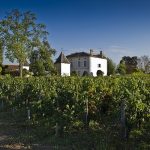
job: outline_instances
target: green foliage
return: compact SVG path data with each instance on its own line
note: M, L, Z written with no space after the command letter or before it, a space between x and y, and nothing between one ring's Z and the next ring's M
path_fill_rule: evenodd
M29 59L31 53L41 42L41 40L46 37L48 33L45 30L45 25L41 24L36 24L36 19L35 14L31 13L30 11L24 12L20 12L19 10L15 9L8 13L4 19L0 21L0 40L2 41L3 45L3 47L6 51L5 56L6 54L6 58L7 58L12 62L14 62L15 59L19 64L20 68L20 76L22 76L22 72L23 66L26 60Z
M72 71L71 74L71 76L78 76L77 72L76 71Z
M126 101L125 102L125 107L126 127L129 139L134 141L136 137L142 141L142 137L146 136L148 139L148 132L150 129L150 114L149 116L150 104L149 100L150 98L150 75L140 75L136 74L136 75L121 77L95 77L97 78L89 77L43 77L19 78L15 78L5 77L0 80L0 101L3 100L9 107L14 109L20 121L25 122L27 121L27 110L30 109L31 113L31 123L38 126L41 125L54 132L57 125L59 130L59 135L61 135L65 132L77 132L86 130L90 128L95 131L99 131L103 132L103 136L107 136L108 141L114 138L120 139L120 112L122 100ZM144 139L145 145L149 141Z
M3 44L0 38L0 66L2 66L3 60Z
M27 69L23 69L23 70L22 74L23 72L23 77L30 76L31 74Z
M107 70L107 75L114 75L115 73L115 69L116 65L115 64L112 60L113 59L107 58L107 68L108 72Z
M138 68L142 71L146 73L150 73L150 60L149 56L144 55L144 56L139 57L138 60Z
M55 73L54 65L52 59L52 55L56 54L55 53L55 49L52 49L49 44L48 41L43 41L39 47L38 48L38 49L33 51L31 55L30 62L30 69L34 74L36 76L41 76L49 74L51 74Z
M138 59L135 55L134 57L124 56L123 58L122 56L122 61L124 61L126 68L126 73L129 74L130 74L136 71L138 63Z
M2 67L0 65L0 75L2 71Z
M125 75L126 73L126 66L124 61L120 61L120 63L117 68L117 73L122 74L120 75Z

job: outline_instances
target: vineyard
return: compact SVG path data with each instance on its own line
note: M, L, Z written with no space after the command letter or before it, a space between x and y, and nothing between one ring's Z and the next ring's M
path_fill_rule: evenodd
M22 78L1 77L0 82L0 108L1 112L8 112L15 121L15 126L26 129L25 135L20 135L20 138L26 139L21 141L31 144L31 145L40 141L41 146L43 144L55 145L68 149L86 150L91 148L96 149L120 149L122 146L122 149L150 149L150 104L150 75L132 75L133 76L97 77L38 77ZM44 143L42 139L46 139Z

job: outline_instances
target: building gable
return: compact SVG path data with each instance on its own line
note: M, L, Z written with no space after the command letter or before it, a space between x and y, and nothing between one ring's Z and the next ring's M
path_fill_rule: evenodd
M70 63L64 54L61 52L61 53L57 59L56 58L55 64L59 63L63 63L70 64Z

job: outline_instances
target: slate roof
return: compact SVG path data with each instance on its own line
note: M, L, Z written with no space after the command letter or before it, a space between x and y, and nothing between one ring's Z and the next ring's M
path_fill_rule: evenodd
M100 54L94 55L96 54L91 55L90 53L82 52L76 52L78 53L73 53L69 55L65 56L68 58L77 57L84 57L88 56L93 57L102 58Z
M90 54L85 52L76 52L78 53L74 53L66 56L67 58L72 57L78 57L81 56L79 57L84 56L82 57L86 56L90 56Z
M57 59L56 58L55 64L58 63L66 63L70 64L70 63L64 54L61 52L61 53Z

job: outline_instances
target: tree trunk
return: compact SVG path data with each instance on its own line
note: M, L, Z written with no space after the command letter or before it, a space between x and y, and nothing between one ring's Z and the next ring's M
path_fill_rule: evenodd
M21 79L22 77L23 67L23 63L21 61L19 64L19 72Z

